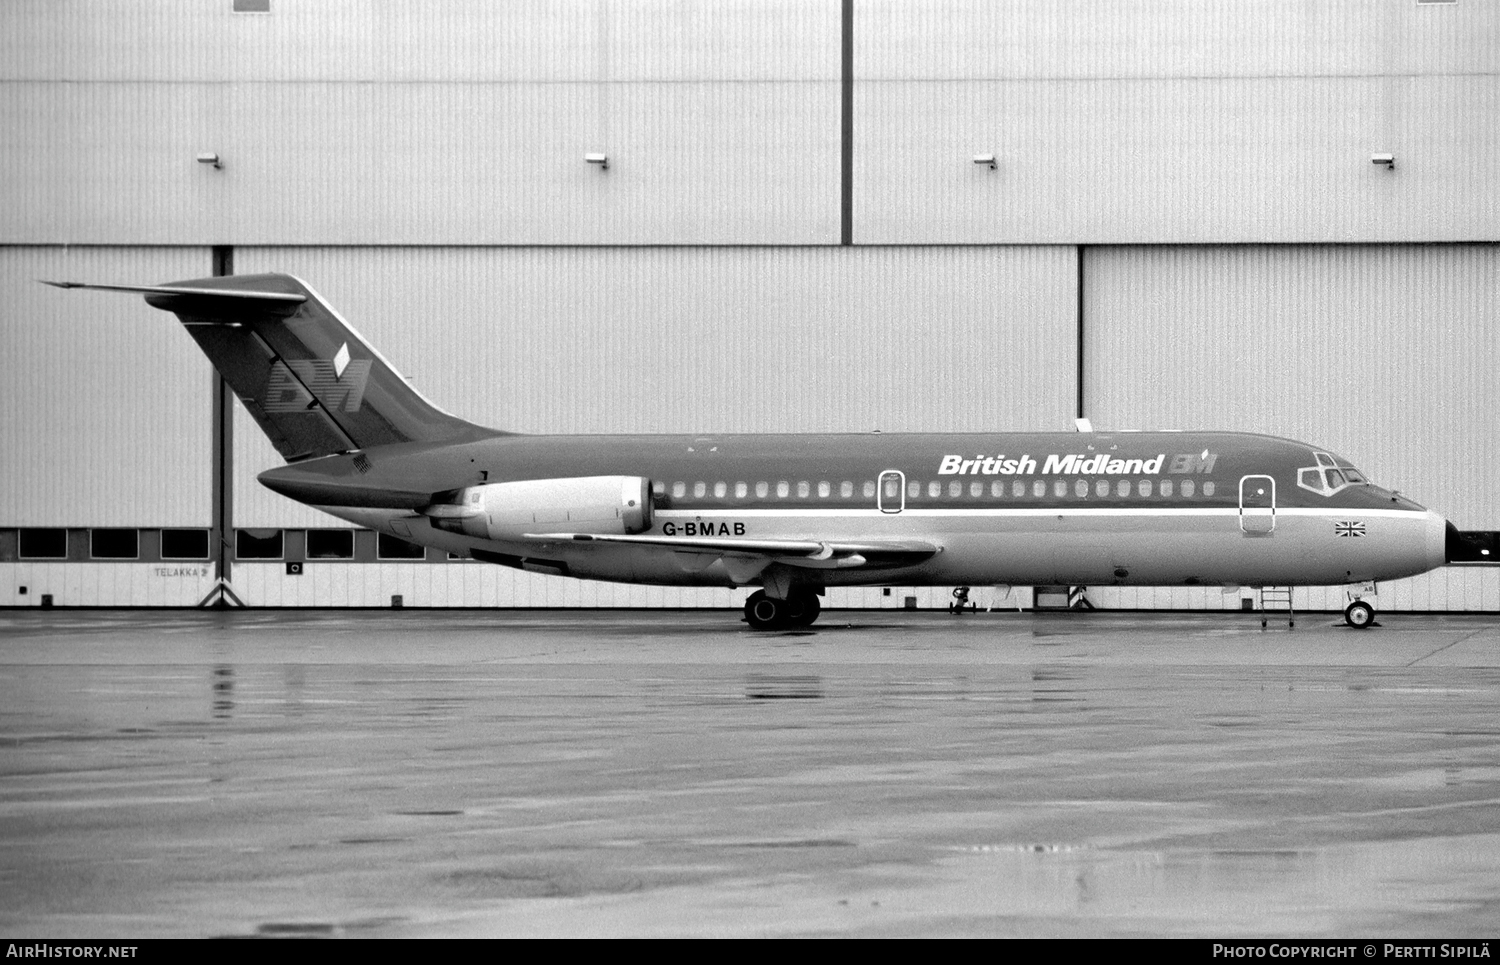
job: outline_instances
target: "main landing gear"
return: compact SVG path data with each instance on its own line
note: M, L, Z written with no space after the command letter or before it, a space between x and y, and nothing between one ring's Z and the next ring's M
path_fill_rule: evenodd
M804 628L815 622L821 610L821 604L815 591L806 589L793 589L784 600L769 597L764 590L757 590L749 596L744 605L745 620L752 629L763 630Z

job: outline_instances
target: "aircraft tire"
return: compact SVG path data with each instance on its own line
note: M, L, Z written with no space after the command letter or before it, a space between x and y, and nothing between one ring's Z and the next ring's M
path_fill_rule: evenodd
M769 630L780 629L786 625L787 611L786 601L776 600L767 596L763 590L759 590L748 596L744 608L745 620L754 630Z
M1374 609L1367 603L1361 600L1355 600L1349 604L1344 611L1347 625L1356 629L1365 629L1372 625L1374 620Z
M806 591L792 594L785 604L786 614L785 619L788 626L800 628L812 625L817 619L821 610L821 604L815 592Z

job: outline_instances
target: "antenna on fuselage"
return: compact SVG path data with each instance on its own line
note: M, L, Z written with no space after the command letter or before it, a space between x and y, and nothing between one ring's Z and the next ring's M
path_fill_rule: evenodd
M1083 433L1089 433L1093 432L1091 422L1088 418L1080 417L1074 420L1077 431Z

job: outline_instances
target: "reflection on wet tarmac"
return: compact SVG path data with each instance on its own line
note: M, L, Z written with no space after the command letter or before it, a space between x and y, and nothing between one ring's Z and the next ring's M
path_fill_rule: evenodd
M233 708L233 668L228 666L221 665L214 667L212 684L213 696L213 717L217 719L228 719L231 715Z
M1387 629L1360 634L1315 626L1272 638L1224 619L1143 620L1092 615L1040 640L1029 617L895 615L791 638L724 630L720 615L634 615L409 614L152 615L137 627L120 615L0 616L0 931L19 937L190 935L856 934L863 935L1472 935L1490 930L1500 911L1500 623L1386 617Z

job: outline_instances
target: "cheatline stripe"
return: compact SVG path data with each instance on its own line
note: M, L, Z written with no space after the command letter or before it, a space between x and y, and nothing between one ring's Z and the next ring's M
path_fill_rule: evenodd
M1057 506L1052 508L1003 509L997 508L911 509L890 513L871 508L741 509L721 508L653 510L655 518L690 519L705 517L818 517L825 518L848 517L1005 517L1083 516L1088 517L1189 517L1240 516L1239 507L1201 508L1082 508ZM1429 513L1424 510L1356 509L1350 508L1323 509L1292 507L1275 509L1276 516L1320 518L1343 521L1373 518L1421 518ZM1269 510L1249 507L1244 514L1254 516L1269 516Z

